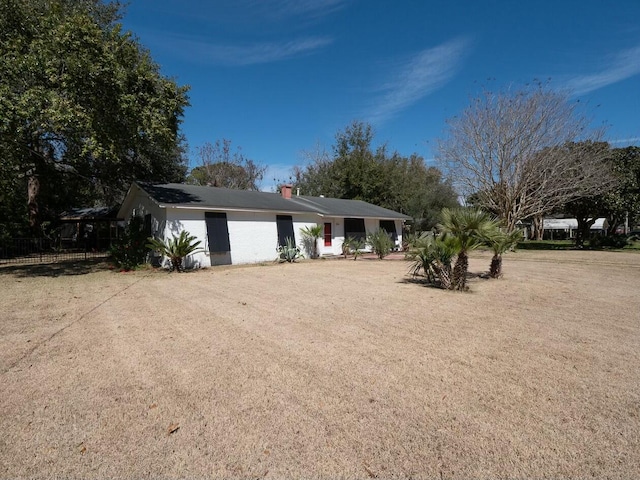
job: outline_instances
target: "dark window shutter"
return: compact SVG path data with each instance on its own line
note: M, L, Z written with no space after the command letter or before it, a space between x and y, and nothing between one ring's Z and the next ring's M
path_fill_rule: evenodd
M151 236L152 234L152 215L147 213L144 217L144 226L143 224L144 231L147 236Z
M292 216L282 215L277 215L276 217L278 238L278 246L286 246L286 239L289 238L293 241L295 246L295 239Z
M229 234L226 213L212 212L205 212L205 217L207 229L208 243L209 251L213 253L229 252L230 250Z
M395 225L395 221L391 220L380 220L380 228L385 230L390 237L393 241L394 243L397 241L398 237Z
M345 234L345 238L350 237L359 240L365 240L366 236L365 222L363 218L345 218L344 221Z

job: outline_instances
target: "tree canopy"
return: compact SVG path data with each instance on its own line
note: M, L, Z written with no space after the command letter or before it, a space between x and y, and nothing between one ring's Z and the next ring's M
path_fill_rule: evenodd
M192 184L247 190L259 190L259 182L263 179L266 168L245 157L239 148L231 153L231 140L223 139L222 141L216 140L214 144L208 142L197 149L197 153L200 158L200 164L192 169L186 181Z
M132 180L159 181L182 181L185 174L184 147L179 128L184 109L188 104L187 89L161 74L158 66L131 33L124 32L119 22L122 7L117 3L105 3L100 0L4 0L0 5L0 115L0 162L3 229L17 233L28 221L33 232L37 232L40 221L72 206L113 203L119 200Z
M402 156L396 152L389 154L385 145L373 150L374 131L369 124L355 121L337 134L332 156L320 147L313 152L307 152L308 165L294 169L294 186L306 195L324 195L330 197L362 200L409 215L415 219L415 228L420 229L430 229L438 223L440 211L445 207L454 207L458 205L457 195L451 184L443 178L442 173L437 168L426 166L423 158L415 154L408 157Z
M599 193L609 188L613 181L606 164L608 144L595 141L597 137L585 138L588 122L564 94L538 86L518 91L485 92L477 98L458 116L448 120L448 135L439 141L439 159L456 181L463 194L474 199L475 204L501 217L511 231L517 221L541 216L574 199Z
M618 226L627 222L630 227L634 227L640 223L640 147L631 146L624 148L618 148L610 151L607 160L608 166L616 181L609 189L604 192L575 199L563 205L563 212L574 216L578 221L578 228L575 242L580 245L588 238L590 228L600 216L608 219L610 231L614 232Z

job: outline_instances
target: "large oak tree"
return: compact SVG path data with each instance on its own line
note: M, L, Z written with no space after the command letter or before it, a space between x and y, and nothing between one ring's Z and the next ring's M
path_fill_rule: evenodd
M158 66L132 34L123 31L118 21L121 11L119 3L104 3L100 0L3 0L0 4L0 157L3 177L0 196L16 207L16 196L27 199L27 208L3 212L14 220L10 228L17 229L26 218L33 232L37 232L40 221L64 208L97 203L111 204L119 200L131 180L162 181L184 180L185 170L183 142L179 128L184 109L188 104L187 89L161 74Z

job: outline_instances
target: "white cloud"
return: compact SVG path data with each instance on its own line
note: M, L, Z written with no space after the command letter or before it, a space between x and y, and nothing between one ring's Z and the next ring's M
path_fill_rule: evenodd
M601 72L587 75L577 76L569 80L567 85L574 95L582 95L590 92L621 81L636 75L640 73L640 46L617 53L608 67Z
M309 37L283 42L265 42L242 45L223 45L187 38L178 38L174 37L167 46L179 54L199 63L206 63L231 66L242 66L269 63L286 60L291 58L309 54L332 43L332 39L325 37Z
M398 73L388 82L381 87L382 94L374 99L374 105L365 112L366 119L373 123L381 123L391 118L404 109L445 85L457 72L463 59L469 48L470 42L466 39L458 38L433 48L426 49L413 56L407 61L393 67Z
M349 0L248 0L247 6L252 13L263 18L265 17L276 20L280 20L291 17L319 18L335 12L345 7Z
M609 140L609 143L616 145L620 144L624 144L633 145L638 144L640 141L640 137L632 137L628 138L624 138L620 139Z

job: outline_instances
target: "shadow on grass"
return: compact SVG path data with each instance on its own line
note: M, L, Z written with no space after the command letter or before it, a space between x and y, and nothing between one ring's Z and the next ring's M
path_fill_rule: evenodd
M399 280L398 283L405 284L421 285L427 288L430 288L438 290L444 290L439 283L435 283L431 282L425 277L420 275L418 276L413 276L409 275ZM471 281L476 279L483 280L488 280L491 278L487 272L478 273L472 272L467 272L467 281ZM469 292L468 285L466 291Z
M84 275L101 271L109 270L110 266L104 258L98 259L60 261L59 262L44 264L14 264L0 265L0 275L11 275L22 278L35 277L53 277L79 275Z
M439 284L428 281L425 277L417 276L416 277L412 276L407 276L399 280L398 283L405 284L417 285L438 290L443 290Z

